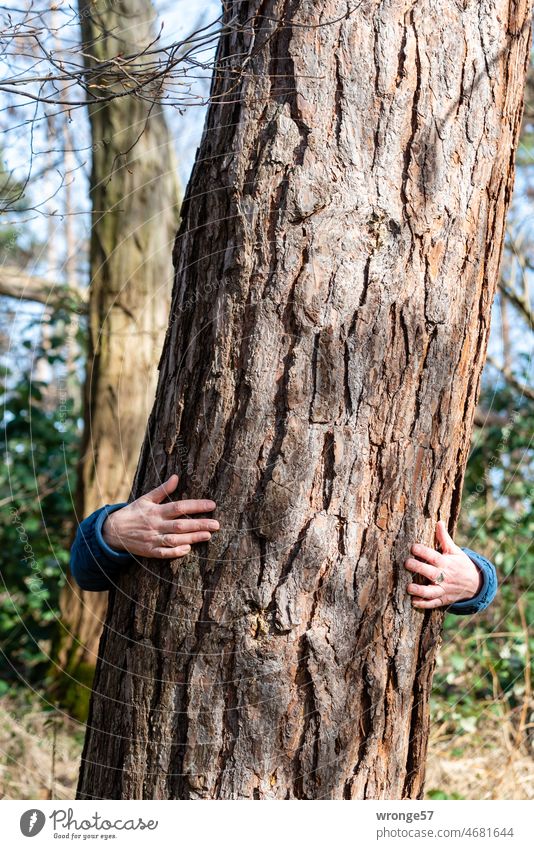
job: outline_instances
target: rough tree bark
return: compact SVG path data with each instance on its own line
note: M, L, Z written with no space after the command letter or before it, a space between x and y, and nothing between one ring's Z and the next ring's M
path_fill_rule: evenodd
M176 564L148 560L124 574L111 600L97 671L78 790L79 798L421 798L429 721L428 700L443 614L415 612L404 589L410 579L402 565L415 539L431 544L439 516L455 530L510 196L530 38L528 2L361 2L350 11L345 0L255 0L225 3L226 18L236 14L243 26L221 41L206 128L188 188L174 254L176 272L170 321L162 354L156 402L150 417L132 495L138 495L181 468L181 495L215 498L223 531Z
M171 248L179 220L179 184L172 142L157 92L144 91L144 98L122 97L89 107L92 144L91 198L93 211L90 253L89 337L84 406L84 429L75 506L78 521L105 503L127 500L156 388L158 363L166 328L172 288ZM153 40L154 8L149 0L127 0L102 4L79 0L83 55L87 65L121 54L130 55L146 49ZM86 715L89 690L84 705L79 680L90 685L107 604L107 593L84 593L69 579L62 600L64 634L61 639L61 658L73 691L70 707L79 715Z

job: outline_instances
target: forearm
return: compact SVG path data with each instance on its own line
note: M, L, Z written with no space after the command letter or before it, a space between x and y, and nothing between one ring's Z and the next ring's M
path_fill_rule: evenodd
M81 589L89 591L104 591L109 590L122 570L133 561L132 555L126 551L115 550L105 541L102 530L108 514L123 507L124 503L112 505L106 505L93 513L81 522L71 549L70 567L72 576Z

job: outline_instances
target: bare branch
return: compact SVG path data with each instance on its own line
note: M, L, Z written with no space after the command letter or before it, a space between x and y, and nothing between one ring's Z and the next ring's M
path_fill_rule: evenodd
M504 297L508 299L521 314L526 321L531 331L534 331L534 316L529 301L521 295L509 287L502 279L499 284L499 288Z
M478 405L475 410L474 421L474 425L479 428L488 427L499 427L504 428L509 421L508 415L496 413L480 408Z
M31 301L54 307L64 306L82 313L86 312L87 304L87 292L77 287L61 285L56 286L47 278L32 275L22 269L4 266L0 268L0 296L8 297L26 301Z
M511 370L500 365L497 362L493 357L487 355L487 362L489 363L501 373L507 382L523 395L531 400L534 400L534 389L530 386L522 382L515 376Z

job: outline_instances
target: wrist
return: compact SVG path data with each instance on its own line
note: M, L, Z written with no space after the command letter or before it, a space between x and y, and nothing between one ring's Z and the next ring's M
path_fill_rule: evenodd
M483 586L484 581L482 569L469 557L469 569L466 575L466 594L465 599L473 599L478 595Z
M112 513L106 517L101 529L102 537L106 544L111 548L119 552L123 552L127 550L121 542L117 525L116 513Z

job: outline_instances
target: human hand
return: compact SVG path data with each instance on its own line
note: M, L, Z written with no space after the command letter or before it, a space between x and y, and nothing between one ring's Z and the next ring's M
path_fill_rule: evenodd
M212 532L219 529L219 522L212 519L197 519L187 518L188 514L211 512L217 507L213 500L181 500L162 503L165 497L175 491L178 483L178 475L173 474L167 481L126 506L115 511L106 518L102 528L103 537L106 543L117 550L126 550L131 554L146 557L175 559L185 555L191 550L191 544L209 540Z
M446 528L445 522L440 520L436 527L436 537L441 549L442 553L422 544L412 544L411 551L417 558L408 558L404 564L405 568L428 579L430 584L409 583L407 590L413 596L412 603L414 607L423 609L436 608L471 598L479 592L483 583L482 573L465 552L453 542ZM433 583L442 573L444 577L440 583Z

